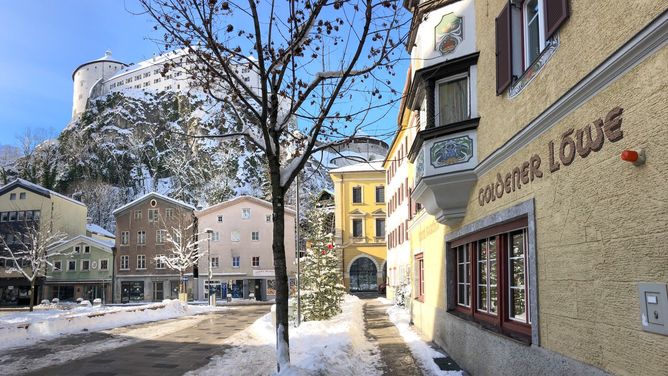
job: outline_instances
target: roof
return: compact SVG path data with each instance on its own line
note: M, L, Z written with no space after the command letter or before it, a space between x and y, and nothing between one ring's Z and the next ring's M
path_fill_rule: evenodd
M114 244L90 237L82 235L77 236L67 240L51 248L51 250L58 250L67 248L75 244L83 242L97 247L104 251L111 253L112 251L112 247Z
M184 207L188 209L195 210L194 206L183 202L155 192L150 192L114 210L111 214L115 215L130 208L131 207L136 205L141 202L150 198L154 198L161 199L174 204Z
M81 202L59 193L48 189L23 179L19 178L9 183L4 186L0 187L0 196L15 188L20 187L32 192L43 196L49 198L52 196L56 196L63 199L73 203L79 205L86 207L86 205Z
M83 67L87 65L92 64L103 62L106 62L120 64L126 66L128 66L128 64L115 60L111 58L111 53L110 51L106 51L104 56L100 58L84 63L80 65L75 69L74 70L72 74L72 80L74 80L74 77L77 71Z
M116 236L114 234L108 231L100 226L96 224L89 223L86 226L87 231L107 237L115 238L114 237Z
M269 208L273 208L271 202L251 196L243 195L244 196L239 196L229 200L210 206L199 211L197 213L198 216L205 213L219 209L227 207L232 206L242 201L251 201L266 207ZM295 210L289 207L285 207L285 212L291 214L296 214Z
M180 49L178 50L170 51L139 62L135 64L129 65L126 64L126 67L116 72L111 76L105 79L105 81L109 81L128 74L131 74L139 70L166 62L179 57L184 56L188 54L188 49Z
M373 162L367 162L359 163L338 168L331 170L330 169L330 173L335 174L335 173L356 172L385 172L382 161L375 161Z

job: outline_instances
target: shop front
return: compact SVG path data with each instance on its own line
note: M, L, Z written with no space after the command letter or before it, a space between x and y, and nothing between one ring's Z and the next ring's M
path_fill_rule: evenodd
M30 304L30 284L25 278L0 278L0 306L26 306ZM38 304L42 298L42 294L43 278L39 278L35 286L35 297L34 304Z

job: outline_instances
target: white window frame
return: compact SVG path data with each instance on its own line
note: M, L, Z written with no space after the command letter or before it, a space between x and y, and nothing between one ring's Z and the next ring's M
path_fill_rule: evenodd
M91 267L90 259L83 259L82 258L81 263L80 271L90 271ZM88 263L88 267L86 268L84 268L84 263L86 262Z
M84 245L83 248L83 253L86 254L90 254L91 247L88 245Z
M364 188L360 185L356 185L351 188L351 203L357 205L364 204ZM354 199L354 190L357 188L361 189L360 190L360 202L355 202Z
M75 272L76 270L76 260L68 260L67 263L67 271L70 272ZM72 268L69 266L73 264L70 263L74 263L74 268Z
M434 113L434 123L437 127L446 125L448 124L440 124L440 92L439 88L441 84L450 82L465 78L467 79L467 100L468 110L466 115L466 119L470 119L472 116L473 110L472 112L471 83L471 76L469 71L453 75L440 79L435 82L434 91Z
M57 272L61 272L62 270L62 260L57 260L53 262L52 271Z
M470 293L472 291L471 270L471 256L470 244L466 243L456 248L456 252L457 276L456 284L457 294L457 305L464 307L471 308L471 299L473 298ZM459 293L459 289L460 285L464 285L467 292L466 298L468 301L468 305L460 302L461 297ZM462 266L466 272L464 276L463 280L460 280L460 266ZM460 249L464 255L464 260L460 260Z
M155 208L150 208L152 209L148 209L148 221L149 223L153 223L158 222L159 218L159 209Z
M241 219L245 220L249 220L251 217L251 208L242 208ZM247 216L246 214L247 212Z
M74 247L74 253L79 254L81 253L81 247L82 246L78 245Z
M146 256L142 254L138 254L136 259L137 263L137 270L146 270ZM142 261L143 267L140 267L140 260Z
M109 259L107 258L103 258L105 259L99 259L99 270L104 271L110 270L109 269ZM105 261L107 266L103 268L102 265L102 261Z
M141 220L143 215L142 212L142 210L134 210L134 220Z
M218 215L217 218L217 222L219 223L223 223L223 215Z
M524 1L522 5L522 38L523 54L522 58L524 63L524 67L523 71L527 70L534 61L529 61L527 50L528 52L528 23L527 14L528 16L527 8L529 1ZM545 16L543 4L543 0L536 0L538 8L538 12L536 17L538 17L539 43L539 51L537 57L539 56L545 48Z
M375 187L374 193L375 197L374 197L376 205L377 204L384 204L385 202L385 186L383 185L379 185ZM378 200L378 189L379 189L382 188L383 192L383 200L379 201Z
M119 270L130 270L129 267L129 255L121 255L120 258ZM125 263L125 267L123 266Z
M220 263L219 262L219 257L211 257L211 267L214 268L219 268Z
M240 268L240 256L232 256L232 268ZM235 266L235 262L236 260L236 264Z
M156 245L164 245L167 237L167 231L163 229L159 229L161 230L156 230Z
M121 245L128 245L129 243L129 231L122 231L121 234Z
M157 269L165 269L166 267L164 260L162 258L166 255L162 254L157 254L155 257L156 270Z
M231 236L230 238L232 242L239 242L241 237L240 234L240 232L236 230L235 230L231 232Z
M252 231L251 234L251 241L259 241L260 239L260 235L259 231Z
M171 219L173 216L173 208L165 208L165 215L166 219Z
M217 231L216 231L211 234L212 235L211 239L212 241L216 241L216 242L220 240L220 233Z
M137 245L145 245L146 243L146 232L143 230L139 230L141 231L137 231Z
M259 267L260 265L260 256L252 256L251 259L251 267ZM256 265L255 260L257 260L257 264Z

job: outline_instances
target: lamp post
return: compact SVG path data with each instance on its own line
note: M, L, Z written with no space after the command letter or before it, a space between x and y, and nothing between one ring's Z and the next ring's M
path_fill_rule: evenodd
M207 236L208 270L208 289L209 305L214 306L216 305L215 296L212 296L212 271L211 256L210 247L211 239L213 232L211 228L206 229Z

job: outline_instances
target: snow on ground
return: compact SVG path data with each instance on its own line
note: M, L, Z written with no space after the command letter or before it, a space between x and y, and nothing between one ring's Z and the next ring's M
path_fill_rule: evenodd
M387 313L391 322L396 326L415 359L426 375L441 376L450 376L463 375L462 371L442 371L433 360L435 358L441 358L445 356L434 349L421 339L420 335L410 326L410 313L406 309L393 305L387 309ZM377 298L384 304L392 304L392 302L384 298Z
M69 310L51 309L40 309L40 306L36 306L37 310L33 312L21 312L8 314L0 317L0 350L29 345L41 340L49 339L64 335L97 331L129 325L172 318L215 310L225 309L205 306L193 306L182 303L176 300L166 300L161 303L156 303L138 306L125 307L89 306L79 306Z
M363 303L359 298L347 295L342 306L343 312L330 320L305 322L298 328L290 328L290 350L291 366L281 370L279 376L324 375L362 375L366 376L379 375L380 355L378 347L365 337L363 314ZM273 374L276 369L276 334L271 314L267 314L258 320L247 329L227 339L224 343L233 346L222 356L214 357L209 365L186 374L190 376L212 376L234 374L239 374L239 367L243 364L243 374L248 376Z

